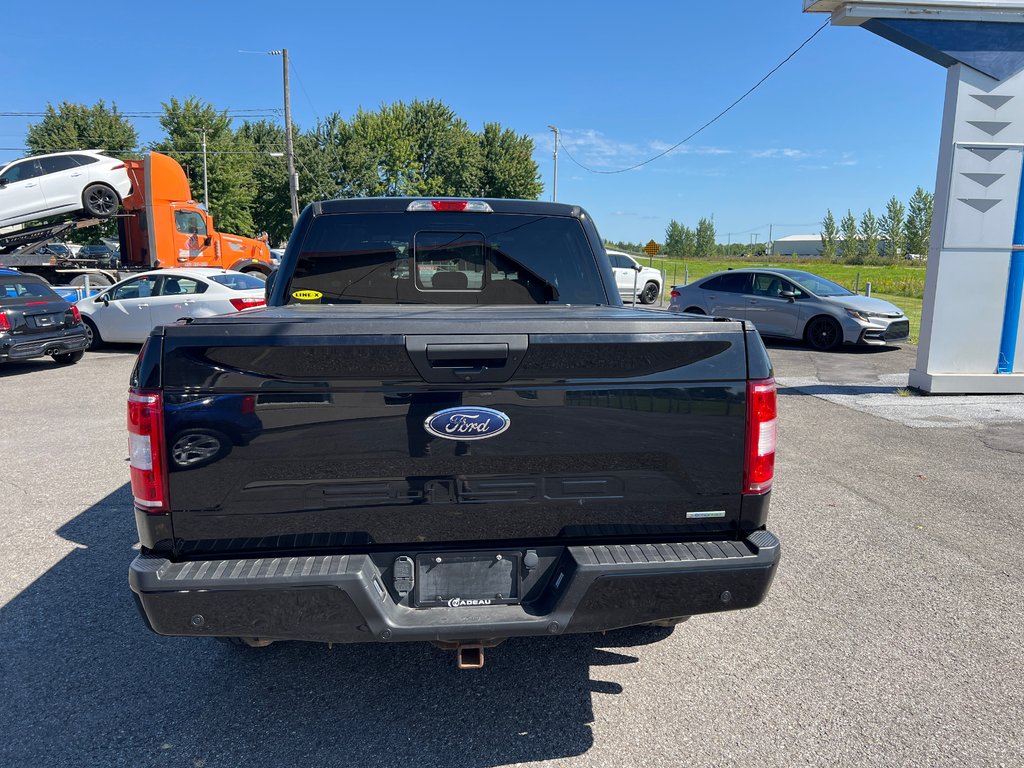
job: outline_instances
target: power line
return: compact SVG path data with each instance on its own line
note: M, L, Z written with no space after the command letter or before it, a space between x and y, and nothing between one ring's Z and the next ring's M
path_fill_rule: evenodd
M597 170L584 165L574 158L563 142L559 139L562 148L573 163L586 171L597 174L615 174L627 172L646 165L668 154L694 138L722 118L754 92L794 57L826 28L832 23L828 20L803 42L783 60L742 95L714 117L688 136L665 150L646 160L628 167L615 170Z
M310 96L305 86L303 81L296 68L293 60L290 59L289 64L292 71L299 83L301 88L312 111L317 118L318 122L323 122L320 114L313 104Z

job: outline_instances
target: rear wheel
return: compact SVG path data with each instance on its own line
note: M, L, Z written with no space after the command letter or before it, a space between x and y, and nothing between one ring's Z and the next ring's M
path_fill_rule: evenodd
M81 360L84 354L83 350L74 352L56 354L52 356L55 362L61 365L69 365L74 364Z
M653 304L658 299L659 293L659 285L655 282L651 281L646 284L641 294L640 299L641 303L647 305Z
M91 351L98 349L105 345L101 337L98 330L92 321L87 318L83 318L83 323L85 328L87 340L87 349Z
M117 193L111 188L104 184L90 184L83 192L83 209L88 216L96 218L108 218L114 215L120 203Z
M809 345L820 351L831 351L836 349L843 343L843 335L842 328L836 320L830 317L823 316L812 319L805 330L805 338Z

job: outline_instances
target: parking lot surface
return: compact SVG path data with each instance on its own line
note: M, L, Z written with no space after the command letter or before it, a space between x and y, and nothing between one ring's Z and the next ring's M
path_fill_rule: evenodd
M786 386L786 379L812 379L842 388L878 381L913 365L913 349L817 354L796 345L771 348L781 389L778 468L769 524L783 541L783 562L768 600L757 610L697 617L675 630L624 630L603 635L513 640L489 652L484 670L458 672L451 655L427 645L324 646L289 642L261 650L228 648L212 641L156 637L143 628L130 599L125 576L136 539L127 475L124 409L133 349L88 354L75 366L59 368L48 360L0 366L0 557L4 576L0 584L0 766L129 766L349 765L498 766L543 762L569 766L1020 765L1024 754L1024 620L1024 539L1020 524L1021 424L973 424L920 429Z

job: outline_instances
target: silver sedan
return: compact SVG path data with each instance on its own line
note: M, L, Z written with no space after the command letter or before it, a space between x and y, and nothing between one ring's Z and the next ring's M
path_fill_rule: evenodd
M673 287L669 311L721 316L750 320L763 336L805 340L817 350L834 350L845 344L881 345L909 338L909 321L901 309L886 301L856 294L828 280L804 271L788 269L738 269L714 274L688 285Z

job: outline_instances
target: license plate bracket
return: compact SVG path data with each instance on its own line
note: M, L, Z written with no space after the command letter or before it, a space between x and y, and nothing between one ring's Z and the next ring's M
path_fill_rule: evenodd
M490 605L518 604L521 600L520 565L521 552L490 551L486 552L473 552L420 554L416 556L415 603L417 607L480 607Z

